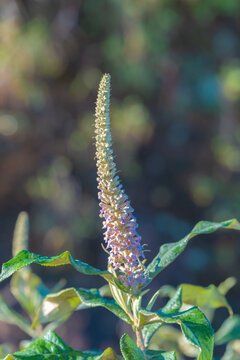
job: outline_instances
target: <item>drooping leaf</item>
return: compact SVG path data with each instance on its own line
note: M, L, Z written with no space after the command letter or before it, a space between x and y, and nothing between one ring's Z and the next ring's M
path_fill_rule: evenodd
M28 347L23 350L15 352L13 355L8 355L4 360L22 359L31 360L94 360L113 360L117 359L117 358L113 350L109 348L102 353L97 355L92 352L84 352L73 349L64 342L57 334L50 330L47 334L31 343Z
M125 360L145 360L145 356L143 351L139 348L129 336L128 334L125 334L121 337L120 342L120 346L121 352Z
M87 290L83 289L69 288L70 289L65 289L56 294L49 294L44 300L33 322L33 327L40 323L44 324L45 323L66 318L81 305L85 305L85 307L95 307L100 306L104 307L113 313L127 323L131 323L130 319L123 309L112 299L102 297L99 290L95 289Z
M32 328L36 327L39 324L43 324L54 321L68 318L76 309L81 303L80 299L74 288L70 288L59 291L61 292L53 294L48 294L44 299L38 311L37 312L33 321Z
M186 311L170 314L166 314L161 311L156 311L155 313L145 310L140 310L141 322L142 325L147 324L158 322L167 323L171 324L175 323L179 324L184 335L189 340L191 344L197 347L200 351L199 360L211 360L212 358L214 342L214 335L213 330L209 322L205 316L196 306Z
M229 220L217 223L215 222L201 221L198 223L196 225L190 233L180 241L172 243L168 243L161 246L158 254L152 261L148 266L146 270L146 275L149 277L150 281L158 274L177 258L183 251L186 247L190 239L198 235L203 234L208 234L213 232L221 228L226 228L231 229L240 230L240 226L239 222L235 219Z
M34 315L39 307L44 297L50 292L45 286L42 281L40 277L39 277L30 270L30 268L26 268L14 274L11 280L11 291L15 297L21 305L30 315Z
M100 270L89 265L79 260L75 260L71 255L69 251L65 251L65 252L57 256L50 257L38 255L25 250L22 250L13 258L7 262L2 265L2 270L0 276L0 282L8 278L14 273L20 269L25 267L33 263L39 264L43 266L58 266L70 264L78 271L83 274L88 275L98 275L104 277L108 281L113 281L113 275L109 272Z
M30 327L30 323L21 315L9 307L1 296L0 297L0 321L17 326L31 337L34 336L34 332L32 331Z
M182 301L187 304L194 305L200 307L208 307L216 309L217 308L222 307L226 307L231 315L233 314L232 309L230 305L228 303L224 295L221 294L216 286L212 284L207 287L195 286L196 285L186 284L181 284L180 287L182 290Z
M146 354L148 360L176 360L176 353L173 351L167 351L151 350L146 350L145 352L145 356Z
M238 315L234 315L230 318L227 318L216 333L215 338L215 342L217 345L221 345L229 342L235 340L240 339L240 316Z

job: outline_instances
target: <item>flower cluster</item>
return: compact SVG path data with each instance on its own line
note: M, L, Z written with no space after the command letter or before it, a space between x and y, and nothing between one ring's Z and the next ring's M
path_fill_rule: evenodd
M110 126L109 108L110 104L110 75L105 74L100 83L97 101L96 110L95 132L96 134L96 150L99 197L101 210L99 216L104 218L103 225L104 231L104 239L109 250L109 257L108 261L117 272L120 279L124 286L131 288L138 287L148 282L144 274L145 268L141 260L145 258L143 246L141 244L141 238L136 230L138 226L135 218L132 214L133 210L119 180L116 167L113 156Z

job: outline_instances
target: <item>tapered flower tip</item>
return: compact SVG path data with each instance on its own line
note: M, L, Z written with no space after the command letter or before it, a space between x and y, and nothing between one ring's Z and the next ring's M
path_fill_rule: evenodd
M99 90L108 89L110 89L110 84L111 78L110 74L106 73L102 76L99 86Z

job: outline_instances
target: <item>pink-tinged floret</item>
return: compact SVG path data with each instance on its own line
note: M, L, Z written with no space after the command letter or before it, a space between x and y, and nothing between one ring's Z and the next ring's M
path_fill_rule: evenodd
M130 288L135 288L147 283L148 279L144 276L145 268L142 261L145 257L140 235L137 232L138 225L135 218L132 214L133 210L119 180L113 156L109 114L110 94L110 76L106 73L102 79L99 88L96 110L96 119L95 123L96 129L96 151L99 197L101 210L100 215L103 219L104 238L109 254L108 262L118 273L120 279L124 285Z

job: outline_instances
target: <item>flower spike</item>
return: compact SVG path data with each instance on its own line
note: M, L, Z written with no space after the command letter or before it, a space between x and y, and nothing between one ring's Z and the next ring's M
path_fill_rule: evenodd
M95 131L96 135L97 178L99 191L98 195L100 202L100 217L104 218L103 227L105 229L104 238L107 249L111 249L108 259L109 263L117 273L119 278L126 288L133 289L147 283L147 279L144 274L145 268L141 260L145 258L143 247L141 244L141 238L136 230L138 226L135 218L132 214L133 210L120 182L114 160L112 146L112 140L110 126L109 105L110 107L110 74L105 74L100 82L97 100L96 109Z

